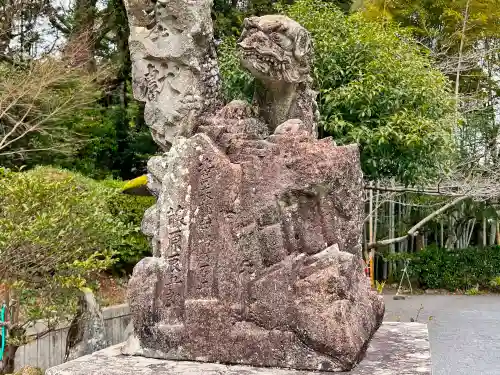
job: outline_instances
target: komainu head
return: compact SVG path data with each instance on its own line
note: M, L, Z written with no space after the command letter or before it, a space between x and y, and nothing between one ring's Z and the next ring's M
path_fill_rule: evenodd
M309 32L299 24L286 16L278 15L267 15L260 17L253 17L245 19L243 32L238 42L243 66L247 69L257 78L262 81L283 81L287 83L298 83L308 81L312 56L312 44Z

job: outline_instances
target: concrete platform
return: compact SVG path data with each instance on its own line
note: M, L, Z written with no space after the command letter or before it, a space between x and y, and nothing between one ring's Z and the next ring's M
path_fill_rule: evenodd
M325 373L297 371L282 369L259 368L242 366L230 366L208 363L167 361L148 358L123 356L120 352L121 344L47 370L46 375L316 375ZM419 323L385 322L378 331L372 341L365 358L349 375L431 375L431 357L427 325Z

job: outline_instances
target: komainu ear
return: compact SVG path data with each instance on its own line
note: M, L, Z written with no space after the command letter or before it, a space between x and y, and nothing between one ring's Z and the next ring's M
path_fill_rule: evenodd
M245 17L243 24L244 28L249 28L256 27L257 24L258 26L258 17L254 16L246 18Z
M253 28L258 24L257 17L253 16L254 17L245 18L243 22L243 29L241 34L237 41L237 43L239 43L244 40L244 39L247 35L249 32L249 30Z
M305 29L300 29L296 37L295 43L294 56L295 56L297 60L301 61L305 58L304 57L309 55L311 50L311 38L309 34Z

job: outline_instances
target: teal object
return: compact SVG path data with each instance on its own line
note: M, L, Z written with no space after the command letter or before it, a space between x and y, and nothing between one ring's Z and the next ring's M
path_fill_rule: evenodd
M6 327L4 326L2 326L1 331L1 337L0 356L0 361L3 360L4 353L5 349L6 335ZM0 322L5 322L5 318L6 306L4 303L0 312Z

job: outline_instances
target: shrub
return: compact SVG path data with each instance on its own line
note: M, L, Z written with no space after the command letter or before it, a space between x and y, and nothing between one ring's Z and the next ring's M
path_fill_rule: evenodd
M121 222L126 223L128 227L128 232L122 239L121 243L115 248L116 252L114 258L116 262L113 266L112 271L122 274L129 274L137 262L143 258L151 255L151 249L150 242L141 231L141 224L145 211L155 203L155 198L152 196L138 196L118 193L109 197L106 202L111 213L115 217ZM117 189L120 193L126 183L109 180L102 183Z
M93 279L95 274L106 270L123 271L129 270L138 260L149 253L149 243L140 230L140 225L144 212L153 202L153 198L128 196L121 194L122 183L113 181L98 182L74 173L49 167L39 167L26 172L16 172L0 169L0 283L19 286L26 298L34 307L42 297L48 310L60 304L65 292L86 286ZM39 315L43 315L43 311L35 311Z
M123 238L130 232L126 224L116 220L107 207L106 201L115 193L111 190L94 181L72 173L52 168L38 168L25 172L13 172L0 169L0 284L6 285L8 292L18 296L22 302L21 313L23 320L30 321L41 319L48 320L53 322L72 313L74 306L74 291L85 286L96 274L110 268L115 261L113 257Z
M95 285L98 274L111 269L123 269L124 265L134 262L146 252L149 247L146 240L139 231L139 224L146 206L152 203L138 197L124 197L121 193L121 183L114 181L98 182L74 173L49 167L39 167L25 172L13 172L0 168L0 294L9 302L9 334L7 344L9 356L5 361L10 366L18 347L29 342L33 337L27 335L26 328L35 321L44 320L47 329L41 335L54 329L61 320L65 320L76 312L76 290Z
M417 279L421 287L433 289L446 289L451 291L460 290L473 290L474 288L494 290L498 288L497 281L498 283L500 272L500 247L496 247L458 249L450 250L434 247L429 247L416 253L405 255L411 259L410 267L411 275Z

